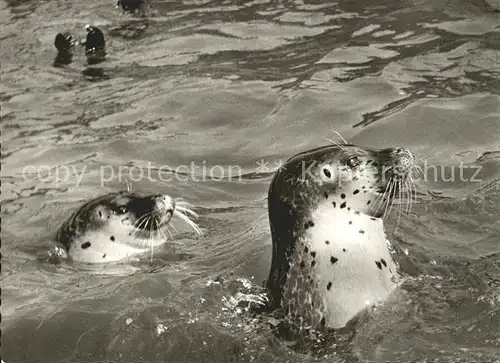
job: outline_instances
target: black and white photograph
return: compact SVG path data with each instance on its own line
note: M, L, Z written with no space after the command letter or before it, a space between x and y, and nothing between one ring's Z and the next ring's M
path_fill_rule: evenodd
M500 0L0 0L0 141L0 241L0 363L500 363Z

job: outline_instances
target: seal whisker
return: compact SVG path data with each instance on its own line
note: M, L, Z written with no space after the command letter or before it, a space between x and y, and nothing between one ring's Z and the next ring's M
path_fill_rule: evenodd
M403 211L403 205L401 202L401 201L403 198L403 191L401 185L402 185L402 181L400 179L399 184L400 185L399 192L399 196L400 202L398 208L398 213L397 223L395 229L395 231L397 231L400 221L401 215Z
M344 137L338 132L335 130L332 131L339 136L346 146L348 143Z
M178 211L183 213L184 214L189 214L193 217L197 218L200 216L197 213L188 208L181 205L182 206L177 205L176 208Z
M141 229L142 225L147 225L149 221L150 216L149 216L146 214L139 218L133 226L133 231L132 236L135 236Z
M343 145L336 141L334 141L328 138L325 137L321 137L324 139L328 141L334 145L340 148L341 149L343 149Z
M377 196L377 197L374 204L376 206L375 213L376 214L378 214L380 210L380 208L383 208L386 202L385 198L386 198L388 190L389 190L390 186L390 180L389 183L387 183L385 190Z
M412 192L411 185L409 179L407 181L406 179L403 185L404 189L403 191L404 193L403 197L405 201L406 205L406 207L404 211L402 209L402 213L408 214L409 212L412 196Z
M408 183L409 183L410 191L410 201L408 211L408 215L411 211L413 205L414 204L412 203L417 201L417 195L416 184L412 178L410 176Z
M200 235L202 235L202 233L200 229L195 222L194 222L185 214L177 211L177 210L175 211L174 212L174 216L176 216L183 220L184 221L190 226Z
M129 178L125 178L125 180L127 188L127 192L130 193L133 191L132 184L128 179Z
M149 226L149 233L150 255L150 259L151 263L153 261L154 247L154 241L151 234L152 234L152 230L153 224L152 222ZM154 218L155 223L159 224L159 222L156 216L152 217ZM158 233L157 230L156 233Z
M174 238L172 234L168 228L169 227L165 228L167 232L172 240L173 242L174 240ZM168 238L167 239L168 241Z
M163 229L167 229L168 231L168 225L166 225L162 228L159 228L157 231L157 233L162 235L163 239L166 241L168 241L168 239L166 235L164 234Z
M391 210L394 203L394 199L396 191L396 184L397 182L393 179L391 179L389 183L390 187L389 191L389 195L387 199L385 204L385 208L382 219L386 219L390 213Z
M179 233L177 229L172 220L170 220L169 224L173 229L176 234L177 234Z
M412 168L411 173L410 171L409 176L412 176L415 172L415 177L418 177L420 173L422 177L425 178L425 175L423 169L418 165L414 165Z

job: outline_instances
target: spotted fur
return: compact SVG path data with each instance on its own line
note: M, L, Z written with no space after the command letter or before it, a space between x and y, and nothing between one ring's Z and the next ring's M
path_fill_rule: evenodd
M289 160L274 176L268 194L269 214L273 243L272 265L267 285L270 292L272 308L282 308L289 317L305 327L341 327L366 306L386 298L396 286L398 270L385 235L380 204L384 192L393 179L404 180L413 164L413 158L409 152L403 149L376 150L349 145L336 145L319 148L299 154ZM385 199L390 199L395 194L391 194Z
M150 251L154 248L167 242L167 237L163 231L169 224L172 216L178 216L192 226L200 234L199 228L183 212L187 212L196 216L190 209L180 206L168 195L142 195L130 192L118 192L104 195L89 201L83 205L64 222L57 233L56 240L64 246L70 258L75 261L90 263L106 263L123 260Z

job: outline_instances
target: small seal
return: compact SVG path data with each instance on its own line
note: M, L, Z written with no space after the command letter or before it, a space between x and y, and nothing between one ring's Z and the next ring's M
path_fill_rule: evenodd
M485 1L491 9L491 10L496 12L500 12L500 0L485 0Z
M269 309L281 309L291 321L295 321L302 327L323 328L340 328L366 307L383 300L395 289L398 275L397 264L393 259L391 247L385 235L382 217L394 200L409 184L414 163L412 153L402 148L393 148L378 150L347 144L321 147L301 153L291 158L274 175L268 194L268 211L273 244L271 269L266 285L270 295Z
M54 66L61 66L71 64L74 52L75 41L70 33L65 32L63 33L58 33L54 40L54 44L58 52L58 53L54 61Z
M105 40L103 32L97 27L86 24L85 29L87 32L86 40L81 42L82 45L85 45L85 53L88 65L100 63L104 61L106 56L105 44Z
M197 217L197 214L190 209L188 204L180 199L176 200L167 195L143 195L136 193L122 191L107 194L96 198L85 203L64 222L57 233L56 240L64 246L70 259L74 261L89 263L106 263L124 260L133 256L144 253L166 243L165 229L169 234L168 226L173 216L183 220L199 234L202 232L189 216Z
M149 5L148 0L118 0L117 3L116 8L120 8L121 6L122 10L131 14L137 14L141 16L142 16L146 15L148 8L149 10Z

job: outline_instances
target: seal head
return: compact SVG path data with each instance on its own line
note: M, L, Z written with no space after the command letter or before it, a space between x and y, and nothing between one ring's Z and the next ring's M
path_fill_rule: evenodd
M149 7L148 1L146 0L118 0L117 3L116 8L122 7L123 11L133 14L145 15L147 10Z
M54 40L54 45L57 49L58 53L54 62L54 66L65 65L71 63L73 56L74 52L74 48L75 42L71 34L67 32L62 33L58 33Z
M270 294L270 309L281 308L289 319L299 322L302 327L342 327L359 312L371 304L386 298L395 287L397 266L393 260L390 245L385 237L382 218L396 195L400 194L411 180L410 171L413 166L413 156L409 151L401 148L392 148L380 150L348 145L334 145L318 148L298 154L287 161L277 172L273 178L268 192L268 211L273 244L271 270L266 284Z
M196 224L189 219L188 215L197 216L193 211L186 207L187 204L181 201L176 202L169 195L142 195L130 192L118 192L104 195L87 202L65 221L57 233L56 240L64 246L70 258L75 261L91 263L105 263L123 260L135 255L146 252L167 242L165 233L173 216L178 216L194 228L196 232L201 233Z
M85 29L87 32L87 36L85 42L85 56L86 54L88 64L95 64L103 62L105 59L106 54L105 47L105 40L103 32L97 27L86 24Z

